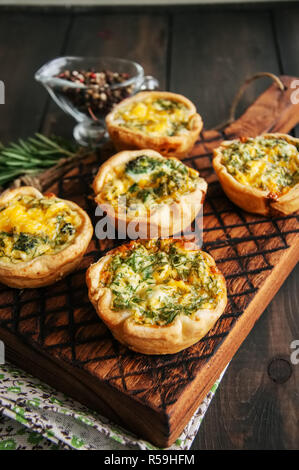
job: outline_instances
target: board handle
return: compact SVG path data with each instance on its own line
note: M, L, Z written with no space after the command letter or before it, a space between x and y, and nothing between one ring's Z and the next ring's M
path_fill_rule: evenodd
M237 107L240 101L240 100L248 86L250 84L254 81L260 78L266 77L271 78L273 82L277 84L278 88L283 92L286 88L278 76L272 73L268 72L259 72L250 77L245 80L239 89L234 98L231 106L228 120L227 120L212 128L212 130L221 130L236 120L235 116Z

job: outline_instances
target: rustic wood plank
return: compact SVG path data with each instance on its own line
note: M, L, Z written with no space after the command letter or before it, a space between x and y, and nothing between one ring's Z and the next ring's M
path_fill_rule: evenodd
M299 265L290 275L260 319L235 356L226 373L207 413L193 446L196 449L298 449L299 444L298 427L298 401L299 371L298 366L290 365L290 344L294 339L299 338L299 327L296 319L298 310L299 297L298 292L298 285ZM271 378L268 372L270 365Z
M207 129L216 125L227 119L230 106L234 96L242 82L248 77L257 72L265 71L279 73L272 33L270 17L267 11L230 11L219 9L215 9L208 12L200 10L196 13L176 14L173 21L172 36L172 50L170 87L171 91L184 93L196 103L199 113L203 115L204 125ZM269 86L269 82L261 80L261 82L252 84L244 96L238 112L244 111L260 92Z
M168 20L166 15L157 13L149 14L102 14L96 13L92 15L78 15L74 17L74 21L66 45L64 55L103 56L111 56L125 58L136 61L144 67L145 74L154 75L160 82L161 88L165 88L166 76L166 56L168 36ZM72 134L72 130L75 125L74 119L65 115L55 104L51 103L44 125L45 133L56 133L68 136Z
M286 8L279 8L278 10L274 10L273 14L274 18L275 32L277 37L278 45L283 73L292 74L296 76L298 74L299 66L299 60L297 47L299 34L298 28L299 14L299 10L298 5L290 6L290 5Z
M44 14L28 14L16 12L12 14L2 12L0 18L0 55L1 67L0 78L5 84L5 105L0 105L1 133L0 140L5 142L30 135L38 130L43 113L47 98L45 91L34 79L34 73L40 66L54 56L59 55L70 17L66 14L57 15L49 13L45 16Z

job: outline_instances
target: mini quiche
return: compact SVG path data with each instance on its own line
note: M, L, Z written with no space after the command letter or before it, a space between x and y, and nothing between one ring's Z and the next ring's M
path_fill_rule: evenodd
M109 134L117 150L123 150L149 148L156 150L165 156L174 156L181 158L187 155L193 147L203 126L202 120L193 103L182 95L166 92L160 92L153 91L149 92L141 92L131 97L124 100L114 107L113 111L106 116L106 123Z
M28 186L6 191L1 194L0 199L0 282L12 287L23 288L39 287L52 284L76 268L80 262L88 246L92 236L93 230L90 220L86 213L79 207L75 203L58 198L53 195L42 195L37 189Z
M253 138L245 138L223 142L214 152L213 165L225 193L234 203L247 211L264 215L269 215L277 213L289 214L299 210L299 140L288 135L287 134L266 134Z
M113 156L102 165L93 183L93 188L96 195L95 199L98 204L107 214L113 222L128 228L133 225L141 238L152 238L162 236L166 237L184 231L192 222L201 208L207 188L207 184L197 171L186 166L179 160L173 157L165 158L155 151L146 148L146 150L124 151Z
M111 331L115 338L134 351L146 354L170 354L178 352L199 341L214 325L224 310L227 302L226 286L224 278L210 255L198 249L197 245L183 239L152 239L134 241L114 249L96 263L90 266L87 272L87 283L89 291L89 297L100 317Z

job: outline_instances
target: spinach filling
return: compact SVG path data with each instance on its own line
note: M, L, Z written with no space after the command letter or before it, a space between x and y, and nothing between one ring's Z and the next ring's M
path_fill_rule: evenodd
M128 174L138 175L139 174L146 174L150 173L154 171L159 167L161 166L161 161L152 157L150 157L146 155L141 155L136 158L131 160L126 164L125 171Z
M152 103L159 109L165 110L168 111L172 111L176 109L181 109L185 106L183 104L177 101L167 99L163 99L161 98L156 100Z
M18 236L17 240L14 242L13 246L13 250L23 251L23 252L27 253L31 251L35 248L38 243L38 240L36 236L32 236L32 235L24 233L20 233Z
M154 324L163 326L173 322L177 315L183 314L190 316L202 308L214 308L221 290L221 285L219 279L207 261L200 252L182 252L173 244L165 244L161 241L156 241L154 247L149 246L151 242L144 241L136 244L133 249L124 254L120 253L114 256L109 265L110 278L102 285L110 288L113 295L112 306L113 310L132 310L136 323L143 323Z
M192 173L183 163L171 158L163 160L145 155L141 155L136 158L126 163L124 171L124 179L128 178L132 181L136 175L143 180L143 184L135 181L129 187L127 191L118 195L118 198L125 201L126 209L133 210L141 203L148 209L165 201L165 198L175 195L174 200L178 199L180 195L194 191L196 188L199 176L196 172ZM114 194L113 181L112 183L112 196Z
M0 230L0 258L13 262L26 261L50 252L54 253L61 250L65 246L74 238L76 231L76 226L69 221L74 213L69 209L62 208L56 215L50 217L49 222L52 228L50 233L46 233L41 230L37 233L31 230L25 231L14 224L14 219L7 218L9 230ZM31 224L30 209L41 209L45 211L59 201L54 199L48 198L39 199L27 196L23 196L16 199L17 211L22 208L28 215L28 223ZM5 215L5 209L14 207L14 200L11 203L1 208L1 212Z
M22 253L32 259L43 254L50 250L56 252L69 242L71 238L75 233L75 228L72 224L61 221L61 215L56 218L60 219L57 223L57 233L53 240L46 235L35 235L23 232L18 233L14 232L0 232L0 257L7 257L12 259L10 260L22 258ZM11 252L8 257L6 249L9 245Z
M126 109L116 117L121 120L118 124L126 128L137 129L150 135L153 134L158 134L169 136L169 137L179 135L189 129L190 125L189 121L190 115L188 107L183 103L175 100L158 98L154 100L150 99L140 102L146 106L147 106L147 112L140 117L134 113L134 107L139 105L134 103L127 109ZM168 125L164 126L164 124L166 119ZM162 130L158 125L162 123ZM129 114L133 110L132 116Z
M36 257L41 246L48 244L48 238L34 235L28 233L20 232L22 233L0 232L0 258L6 257L11 259L11 261L19 259L22 259L22 254L28 256L32 258ZM9 248L10 253L7 255L7 248Z
M279 193L284 192L285 189L296 185L299 181L298 156L298 148L294 145L281 138L267 138L259 137L257 138L248 138L245 142L241 140L232 143L223 149L223 163L226 167L229 173L239 181L243 183L243 175L253 187L263 190L267 190Z

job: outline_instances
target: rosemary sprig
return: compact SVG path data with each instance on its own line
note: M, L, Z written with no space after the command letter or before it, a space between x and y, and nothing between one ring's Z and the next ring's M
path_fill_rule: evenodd
M10 182L19 176L27 174L34 175L44 170L57 164L63 158L74 158L78 153L79 149L77 145L74 145L64 139L56 136L49 138L41 134L37 133L32 137L28 138L26 141L19 139L17 143L12 143L6 146L0 143L0 185Z

